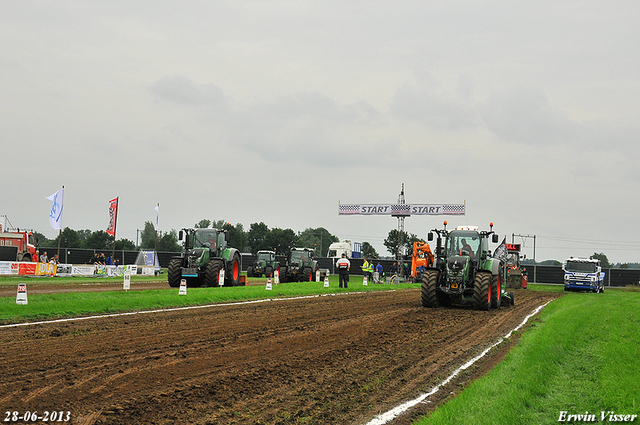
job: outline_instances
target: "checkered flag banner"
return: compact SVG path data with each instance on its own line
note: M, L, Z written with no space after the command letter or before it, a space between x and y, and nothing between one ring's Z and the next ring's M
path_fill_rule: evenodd
M423 215L465 215L465 204L339 204L338 215L383 215L400 216Z
M465 215L465 204L459 204L455 205L443 205L443 214L448 215Z
M339 204L339 210L338 214L341 215L349 215L360 214L360 205L356 204Z

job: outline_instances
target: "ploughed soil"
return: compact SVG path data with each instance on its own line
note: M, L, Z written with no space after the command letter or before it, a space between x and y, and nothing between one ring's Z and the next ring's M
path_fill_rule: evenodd
M71 424L364 424L398 405L432 389L459 367L507 334L538 306L561 294L522 290L516 291L516 305L481 313L464 306L430 309L421 306L419 289L413 289L279 300L114 317L0 328L0 420L11 419L7 412L66 412ZM483 374L500 361L514 342L513 338L500 345L426 401L394 420L393 424L408 424L460 390L471 380Z

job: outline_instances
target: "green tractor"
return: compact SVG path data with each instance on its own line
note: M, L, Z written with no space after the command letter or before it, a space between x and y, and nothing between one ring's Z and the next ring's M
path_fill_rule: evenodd
M461 304L472 304L475 309L482 310L489 310L493 308L498 308L502 305L513 305L515 298L513 292L505 292L502 286L500 259L490 257L489 240L493 243L498 243L498 236L493 231L493 222L489 231L479 231L477 227L463 226L450 231L446 230L446 220L443 229L435 229L428 234L428 240L433 241L435 231L437 235L436 258L434 265L428 268L423 276L421 287L421 300L424 307L437 307L454 303Z
M279 272L280 268L279 262L276 261L276 255L274 251L262 250L257 252L255 261L253 265L247 268L247 277L262 277L263 274L266 277L274 277L274 270Z
M240 281L240 254L238 250L228 246L229 234L227 230L213 229L200 229L186 228L179 231L179 240L184 240L184 253L177 257L172 258L168 267L168 282L171 287L179 287L181 280L185 279L188 286L238 286ZM224 282L219 282L220 270L224 270Z
M287 258L286 265L280 267L280 281L283 282L306 281L314 281L319 268L317 261L313 259L314 255L314 250L309 248L292 248Z

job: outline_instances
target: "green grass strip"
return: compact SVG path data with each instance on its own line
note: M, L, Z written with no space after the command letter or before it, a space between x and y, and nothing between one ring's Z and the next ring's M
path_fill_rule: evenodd
M29 321L88 315L202 305L230 302L274 298L362 291L393 290L419 287L418 284L403 283L399 285L371 284L364 286L361 278L353 277L347 289L338 289L337 276L330 276L329 280L330 288L324 288L324 282L307 282L285 283L272 286L272 290L266 290L265 285L233 287L187 288L187 295L179 295L179 288L169 288L165 290L137 290L129 291L119 290L99 292L79 292L29 295L29 280L27 284L28 305L16 305L16 297L0 297L0 324L8 324ZM26 282L16 280L14 284L17 294L17 284ZM123 282L120 277L116 282Z
M417 425L426 425L460 423L471 424L531 424L609 422L609 412L619 415L640 414L640 362L638 357L640 342L640 292L618 291L607 291L603 294L571 293L549 304L532 323L531 328L522 335L518 345L487 375L471 384L453 399L434 411L429 417L416 422ZM569 415L586 415L586 420L574 419L568 422Z

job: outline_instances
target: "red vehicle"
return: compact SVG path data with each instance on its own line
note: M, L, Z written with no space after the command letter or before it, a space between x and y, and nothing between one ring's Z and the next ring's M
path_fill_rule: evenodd
M32 232L20 231L19 230L14 232L0 232L0 246L13 246L17 247L17 261L21 261L28 262L37 261L35 251L36 253L36 241Z

